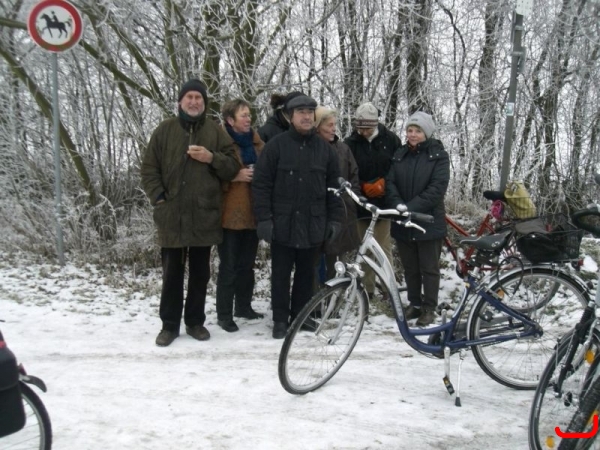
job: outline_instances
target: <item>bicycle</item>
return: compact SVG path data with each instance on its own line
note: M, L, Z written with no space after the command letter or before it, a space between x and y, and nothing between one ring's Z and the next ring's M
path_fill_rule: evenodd
M45 393L47 390L46 385L41 379L27 374L22 364L17 365L13 355L7 347L0 331L0 349L4 350L6 358L2 361L6 363L2 367L5 376L15 376L14 394L20 395L22 401L8 401L3 406L3 411L9 417L7 425L9 429L0 429L0 447L5 449L26 450L50 450L52 445L52 431L51 422L47 411L41 399L28 385L34 385Z
M442 310L441 324L426 328L408 328L400 295L405 288L398 289L393 270L380 246L373 237L373 226L381 215L396 217L403 226L424 230L412 221L429 221L432 217L414 212L401 212L395 209L382 210L357 197L351 190L347 182L340 180L341 186L336 195L344 193L372 213L371 221L354 261L350 263L335 262L336 277L326 282L326 288L317 293L302 310L289 328L281 349L278 367L279 379L284 389L293 394L305 394L321 387L335 375L349 357L358 340L368 313L368 298L361 282L363 261L373 269L380 283L390 296L397 325L405 342L418 352L444 359L445 373L443 380L449 394L456 394L455 405L460 406L460 376L462 363L467 349L472 349L478 364L492 379L504 385L518 389L534 389L537 385L539 373L547 362L547 355L552 350L548 342L557 339L552 337L563 333L571 326L562 322L544 323L557 318L553 308L559 301L577 308L585 306L589 299L587 288L579 280L549 266L530 266L499 273L494 277L483 277L480 267L492 257L497 257L508 244L508 232L477 238L464 238L464 242L477 248L474 267L465 278L466 287L452 316L448 318L446 310ZM460 352L457 389L453 387L449 376L450 354ZM547 299L547 292L536 293L529 288L531 282L541 289L555 289L556 283L560 283L559 292ZM468 313L466 305L472 303ZM466 323L462 318L467 315Z
M528 437L530 448L536 450L548 448L569 449L578 448L590 448L593 443L593 439L562 439L557 430L565 430L570 433L583 430L591 414L597 409L599 399L595 398L600 390L599 372L600 364L600 286L597 286L594 300L589 301L576 327L559 341L556 351L543 372L533 400L529 418ZM573 221L578 228L588 231L596 237L600 237L600 221L594 224L591 220L600 218L600 204L577 211L572 216ZM600 186L600 174L596 174L596 181ZM600 271L597 278L600 282Z

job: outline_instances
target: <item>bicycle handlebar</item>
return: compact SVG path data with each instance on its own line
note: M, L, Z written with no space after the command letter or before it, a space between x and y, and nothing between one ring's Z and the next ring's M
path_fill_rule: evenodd
M596 237L600 237L600 225L595 225L592 223L586 223L583 219L587 217L596 217L600 218L600 204L593 204L587 206L589 207L574 212L571 217L574 224L579 228L589 232ZM596 173L594 177L596 183L600 186L600 173ZM595 223L600 223L600 219L599 221Z
M389 215L394 216L400 216L403 218L397 222L403 225L403 226L416 228L425 233L424 229L416 224L412 223L412 220L423 223L434 223L434 217L430 215L426 214L408 211L401 212L396 209L381 209L374 205L360 199L352 190L352 185L341 176L338 180L340 185L340 189L328 188L337 196L344 192L356 203L369 211L374 215L381 216Z
M589 232L596 237L600 237L600 226L595 226L591 223L587 223L582 219L593 216L600 218L600 205L597 204L592 206L585 209L579 210L574 212L571 217L574 224L576 226L579 228Z

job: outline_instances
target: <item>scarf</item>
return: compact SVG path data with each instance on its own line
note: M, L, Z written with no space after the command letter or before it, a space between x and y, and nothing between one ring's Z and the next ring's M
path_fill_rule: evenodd
M249 132L243 133L239 133L233 130L229 124L225 124L225 128L229 134L235 142L240 148L242 163L246 166L256 163L257 159L256 153L253 142L253 133L252 128Z
M189 115L182 110L180 105L178 109L180 123L185 130L189 129L190 127L196 129L197 125L204 122L206 115L206 110L198 116L194 117Z

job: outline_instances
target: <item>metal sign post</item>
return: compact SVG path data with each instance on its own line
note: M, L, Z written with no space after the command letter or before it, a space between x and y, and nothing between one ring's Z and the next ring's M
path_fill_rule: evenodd
M500 190L504 192L508 179L510 164L510 159L513 140L514 121L518 74L524 70L525 50L521 45L523 29L523 17L531 13L533 6L533 0L517 0L515 10L513 25L513 45L511 69L508 97L505 109L506 120L503 157L501 168Z
M64 256L63 235L60 221L62 214L61 174L60 143L60 117L58 97L58 60L57 53L71 48L81 39L83 29L81 15L75 7L65 0L43 0L34 6L30 12L28 19L28 31L34 42L44 49L52 52L51 58L52 70L52 99L53 121L53 146L55 170L55 203L56 225L57 253L60 265L64 267L65 261Z

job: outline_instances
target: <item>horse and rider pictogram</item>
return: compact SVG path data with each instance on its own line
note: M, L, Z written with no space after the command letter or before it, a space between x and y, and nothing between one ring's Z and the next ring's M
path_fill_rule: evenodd
M51 37L53 37L52 30L54 29L59 31L58 37L61 38L64 32L65 37L69 37L69 33L66 28L72 29L72 25L73 21L71 17L67 18L63 23L57 17L54 11L51 12L52 17L45 13L40 15L39 18L45 20L45 25L42 29L38 28L39 35L43 35L47 30Z

